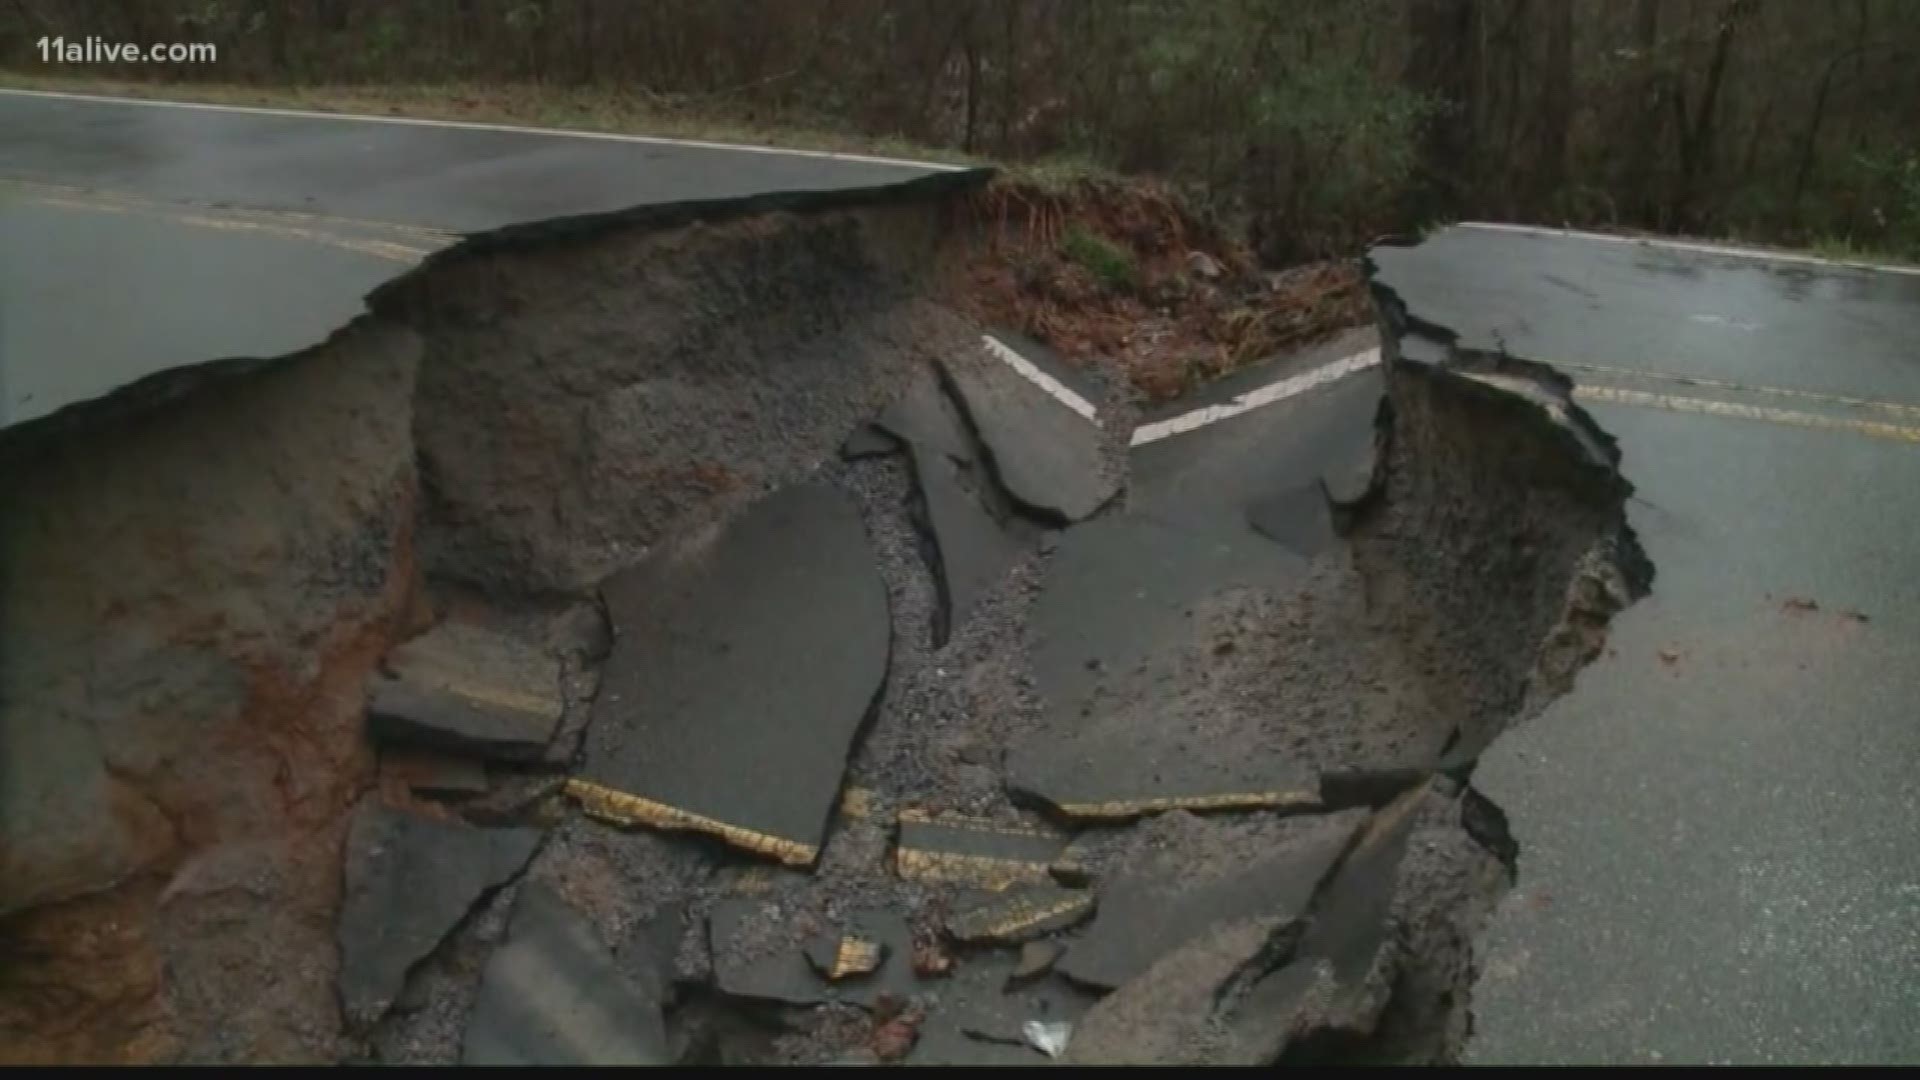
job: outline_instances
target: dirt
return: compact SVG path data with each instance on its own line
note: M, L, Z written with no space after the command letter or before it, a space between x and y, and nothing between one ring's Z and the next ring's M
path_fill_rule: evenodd
M1161 404L1229 371L1372 321L1363 272L1357 261L1328 261L1273 271L1262 268L1246 245L1192 212L1175 193L1150 181L1082 179L1061 186L1004 178L973 196L967 208L970 244L953 290L961 309L988 325L1018 331L1054 349L1073 363L1114 373L1145 403Z
M0 729L9 762L32 761L0 790L1 1057L17 1062L90 1060L333 1061L342 1054L331 937L345 808L374 783L374 754L363 736L365 677L426 612L455 613L474 591L497 607L550 613L553 592L584 598L599 575L636 557L666 531L714 520L767 485L803 474L888 397L894 371L952 345L958 321L915 299L914 280L936 257L941 217L910 195L843 212L783 213L784 203L746 200L734 219L669 229L650 217L479 238L442 255L372 299L374 313L299 357L176 372L0 437ZM258 843L258 889L164 890L214 852Z
M883 1020L851 1007L768 1011L714 993L703 919L724 898L759 903L729 963L780 955L868 910L897 912L928 945L957 889L900 880L890 866L892 814L904 806L1038 825L1006 792L1005 752L1040 729L1028 617L1060 532L1035 520L1030 551L940 640L941 595L904 453L838 460L841 441L944 358L977 347L982 322L1023 330L1112 375L1104 452L1119 471L1137 400L1164 401L1201 379L1365 318L1357 268L1317 267L1270 279L1163 195L1087 184L1063 192L1005 183L981 192L880 198L871 206L755 203L701 222L620 221L471 241L374 296L372 314L307 355L182 382L177 393L0 434L0 730L8 759L35 764L0 794L0 1056L9 1061L453 1062L479 974L511 911L513 885L480 906L412 972L396 1007L364 1033L345 1030L333 981L346 808L377 783L361 688L392 647L437 620L470 621L541 643L562 663L563 738L546 760L491 770L488 793L415 809L552 830L525 874L554 888L639 979L663 917L677 930L675 1024L700 1059L777 1063L912 1056L950 985L1009 955L942 947L954 966ZM1648 576L1620 512L1626 492L1588 421L1461 375L1486 370L1564 398L1551 374L1495 358L1449 355L1446 364L1393 364L1384 487L1297 590L1225 592L1204 604L1183 682L1205 743L1284 745L1313 767L1469 754L1562 691ZM865 816L840 815L810 872L763 867L708 839L605 827L555 797L581 735L608 632L593 587L665 542L709 533L767 490L820 475L858 503L892 610L893 651L884 691L848 765L847 781L872 793ZM1465 1034L1472 933L1510 875L1511 837L1459 797L1423 826L1395 883L1393 986L1374 1030L1307 1044L1315 1059L1450 1060ZM1244 845L1177 846L1186 814L1089 834L1080 849L1097 883L1110 853L1158 837L1195 865L1244 861ZM1133 269L1098 280L1083 236L1100 236Z

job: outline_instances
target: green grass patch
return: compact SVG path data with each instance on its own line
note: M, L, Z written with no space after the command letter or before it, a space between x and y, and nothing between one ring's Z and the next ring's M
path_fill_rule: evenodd
M1078 225L1069 228L1060 244L1062 256L1085 269L1105 288L1115 292L1132 292L1138 287L1138 272L1132 257L1122 247Z

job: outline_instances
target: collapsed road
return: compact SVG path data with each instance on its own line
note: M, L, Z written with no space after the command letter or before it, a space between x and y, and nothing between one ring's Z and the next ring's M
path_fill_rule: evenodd
M777 151L625 136L378 117L349 119L296 111L103 98L0 88L0 248L13 256L0 262L0 426L44 416L154 373L210 361L277 356L314 346L361 311L365 294L463 236L521 223L615 211L639 205L885 183L947 170L951 166L819 152Z
M1522 852L1520 885L1503 903L1485 941L1469 1060L1487 1063L1897 1063L1920 1056L1920 1040L1909 1021L1920 999L1920 873L1912 825L1920 730L1913 725L1920 594L1912 568L1920 461L1920 272L1684 243L1636 242L1504 227L1446 229L1419 246L1378 249L1376 274L1419 316L1457 331L1462 343L1546 360L1577 379L1576 397L1622 440L1625 473L1637 487L1628 516L1660 571L1660 588L1615 623L1606 653L1581 676L1579 689L1494 747L1473 779L1510 814Z
M0 431L0 734L5 740L0 1043L11 1060L920 1063L1453 1061L1466 1045L1477 930L1511 883L1517 853L1503 813L1469 779L1500 734L1561 696L1653 574L1627 524L1617 449L1551 368L1460 342L1381 287L1380 326L1241 374L1158 416L1141 416L1118 386L958 315L942 268L967 238L953 211L987 175L952 171L888 184L596 211L475 231L372 289L360 314L312 348L162 374Z

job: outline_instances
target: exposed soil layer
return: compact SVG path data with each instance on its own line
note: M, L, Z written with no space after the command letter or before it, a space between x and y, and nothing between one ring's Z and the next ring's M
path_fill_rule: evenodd
M1003 178L971 197L967 206L969 243L958 269L965 277L950 290L961 308L990 326L1015 330L1051 347L1073 363L1110 368L1147 403L1165 403L1217 376L1372 320L1362 268L1353 261L1316 262L1279 271L1263 270L1251 250L1214 225L1195 216L1174 193L1149 182L1084 179L1056 187Z
M1197 816L1150 807L1092 823L1010 782L1017 748L1062 735L1035 679L1034 618L1078 529L1118 527L1137 509L1091 499L1083 525L1014 496L996 451L1048 436L1052 402L965 393L953 365L981 362L981 319L1044 330L1046 317L952 293L951 267L977 268L978 217L1028 198L963 173L866 193L775 197L511 230L470 240L374 295L371 314L308 354L131 388L121 399L0 435L0 979L0 1044L8 1061L449 1062L533 1045L581 1062L629 1053L634 1041L598 1037L589 986L646 1009L647 1052L698 1062L1044 1061L1024 1023L1089 1021L1073 1058L1180 1061L1451 1061L1467 1031L1473 932L1513 872L1501 816L1459 780L1490 739L1564 690L1651 573L1627 529L1613 448L1547 368L1462 352L1378 295L1387 368L1372 469L1321 516L1339 528L1272 576L1218 583L1197 596L1187 640L1133 700L1103 698L1084 728L1207 764L1207 754L1278 757L1312 781L1308 800ZM888 603L881 692L857 718L849 760L802 763L842 789L817 858L786 868L742 850L719 805L692 832L618 826L575 786L584 760L628 735L599 678L644 639L645 598L624 598L611 647L600 585L630 566L723 543L751 504L804 482L829 484L856 512ZM445 623L469 623L551 659L558 729L546 752L434 771L368 734L366 690L395 646ZM342 1016L339 942L343 879L404 896L405 873L347 820L363 798L393 814L547 832L535 855L467 875L465 908L409 928L409 962ZM982 899L989 870L1114 901L1039 932L1065 956L1010 983L1024 929L996 924L961 942L945 929ZM1124 482L1134 394L1167 397L1206 365L1161 382L1103 339L1126 373L1063 460L1075 484ZM1159 252L1144 276L1198 272L1155 204L1117 204L1081 220L1030 198L1014 226L1057 248L1067 227L1116 232ZM1130 880L1151 896L1196 893L1162 957L1103 966ZM960 421L949 445L880 442L843 461L840 446L918 386ZM562 1016L490 978L538 967L545 938L567 942ZM803 953L825 937L880 946L872 975L828 981ZM1349 320L1261 323L1218 355L1265 352ZM1241 299L1169 303L1193 335L1223 332ZM1294 900L1215 880L1268 855ZM905 822L950 845L910 863L897 841ZM961 478L930 513L927 462L954 463ZM1344 838L1328 857L1282 859L1308 836ZM512 929L529 880L547 916ZM1142 325L1160 317L1131 297L1109 314ZM1154 693L1202 728L1166 729ZM961 542L988 532L987 559L962 560ZM1223 284L1248 268L1213 248ZM779 760L737 787L781 783ZM440 689L482 694L466 676Z

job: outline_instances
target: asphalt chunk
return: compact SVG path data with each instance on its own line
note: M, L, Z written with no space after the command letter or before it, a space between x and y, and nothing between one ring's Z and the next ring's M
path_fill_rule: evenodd
M1285 589L1304 579L1309 561L1233 521L1232 528L1198 531L1175 522L1129 514L1106 517L1068 530L1054 553L1032 617L1034 679L1045 711L1043 725L1013 746L1008 758L1009 790L1075 821L1113 821L1167 809L1310 808L1318 802L1318 780L1282 742L1260 739L1265 714L1249 712L1240 697L1219 692L1219 646L1261 645L1257 631L1235 609L1251 589Z
M910 927L897 913L882 911L857 912L835 936L836 948L849 939L861 943L860 952L879 958L866 973L848 970L831 982L822 976L809 956L809 944L786 941L779 912L754 898L726 898L714 903L707 920L715 988L725 995L751 1001L807 1006L838 1000L871 1008L883 994L904 1000L918 990L921 982L912 970L913 939Z
M1246 972L1274 950L1274 938L1288 923L1284 919L1250 918L1217 926L1165 955L1096 1004L1077 1024L1063 1063L1082 1065L1168 1065L1212 1063L1226 1039L1217 1014L1218 1002Z
M601 590L619 634L596 696L584 775L568 788L590 814L615 823L707 832L734 845L797 866L815 860L839 792L851 744L881 689L890 654L888 601L858 511L844 495L821 481L785 488L757 502L705 544L666 551L608 580Z
M369 681L368 732L378 742L427 748L503 761L534 761L542 757L557 724L558 714L524 711L495 700L447 688L425 687L400 679L378 675Z
M962 901L947 918L943 927L949 936L962 943L1012 945L1076 926L1094 914L1097 898L1093 892L1050 885L1017 886Z
M1013 969L1008 973L1006 984L1009 989L1030 983L1049 972L1066 949L1061 942L1046 940L1031 940L1023 944Z
M916 1065L1045 1065L1047 1057L1028 1043L1022 1029L1027 1022L1074 1022L1094 1003L1095 994L1055 978L1043 976L1010 989L1007 982L1019 963L1013 955L1002 952L969 959L952 978L944 981L920 1028L920 1037L906 1063Z
M947 359L943 367L1003 487L1016 503L1050 522L1069 523L1087 519L1117 495L1120 480L1105 464L1102 430L982 350L964 357Z
M1352 510L1360 507L1377 495L1381 485L1377 439L1366 443L1362 447L1328 469L1321 476L1321 486L1327 499L1333 506L1343 510Z
M1319 783L1314 771L1282 761L1227 763L1196 757L1133 758L1129 767L1128 740L1119 733L1106 738L1086 738L1062 745L1031 747L1021 754L1008 781L1009 790L1026 799L1042 802L1064 817L1083 822L1118 822L1167 810L1308 809L1319 806Z
M1269 823L1197 820L1176 828L1172 848L1142 841L1133 857L1102 888L1101 908L1091 927L1072 943L1055 970L1080 984L1113 990L1146 971L1157 959L1217 926L1249 919L1289 921L1305 914L1323 878L1340 857L1365 815L1353 811L1291 826L1290 840Z
M592 925L544 886L530 881L518 895L505 940L488 959L464 1037L461 1060L465 1065L657 1065L673 1063L659 993L665 979L652 977L635 982L624 977Z
M895 862L898 875L909 880L962 884L996 890L1018 882L1048 882L1052 864L1060 857L1069 840L1066 835L1047 827L1009 824L957 814L932 814L909 807L899 811Z
M931 369L923 369L909 384L901 396L885 409L873 423L874 427L924 452L939 454L960 462L973 462L977 457L976 449L957 408L945 391L937 374Z
M1228 1063L1263 1064L1274 1062L1295 1043L1317 1033L1371 1034L1394 989L1394 926L1391 916L1400 872L1423 809L1438 797L1430 783L1408 790L1370 817L1364 830L1314 900L1305 929L1289 963L1251 984L1223 1025L1229 1034Z
M1327 495L1320 482L1292 488L1252 504L1247 508L1247 520L1256 532L1306 558L1314 557L1331 545L1336 537L1333 518Z
M558 662L537 647L483 628L454 623L445 623L395 649L369 682L368 729L374 740L499 760L532 761L542 757L564 711Z
M836 933L818 934L806 944L804 954L808 962L821 977L834 981L871 974L881 966L887 953L887 947L882 943L855 935Z
M1235 1003L1232 1014L1222 1021L1226 1035L1219 1041L1215 1065L1274 1065L1294 1042L1328 1021L1327 1004L1336 992L1330 965L1322 958L1304 958L1295 960L1266 975Z
M1376 814L1313 905L1313 918L1299 946L1300 958L1329 960L1338 985L1357 992L1390 934L1389 919L1401 862L1405 859L1422 807L1435 796L1428 784L1406 792Z
M1381 807L1429 779L1434 769L1413 766L1349 766L1323 771L1320 777L1321 800L1328 808L1343 808L1355 806Z
M344 854L344 892L336 929L340 949L339 992L348 1020L362 1025L380 1017L399 993L410 968L431 953L479 900L524 868L543 834L533 829L484 829L395 811L371 796L363 799L351 818Z
M901 439L871 424L861 424L843 441L839 452L843 459L850 460L887 455L898 452L902 446Z
M1031 539L1031 528L995 514L976 492L982 489L976 472L939 453L917 448L914 454L915 478L925 503L929 529L937 549L947 617L935 644L942 645L973 611L982 597L1007 577L1012 568L1026 555Z

